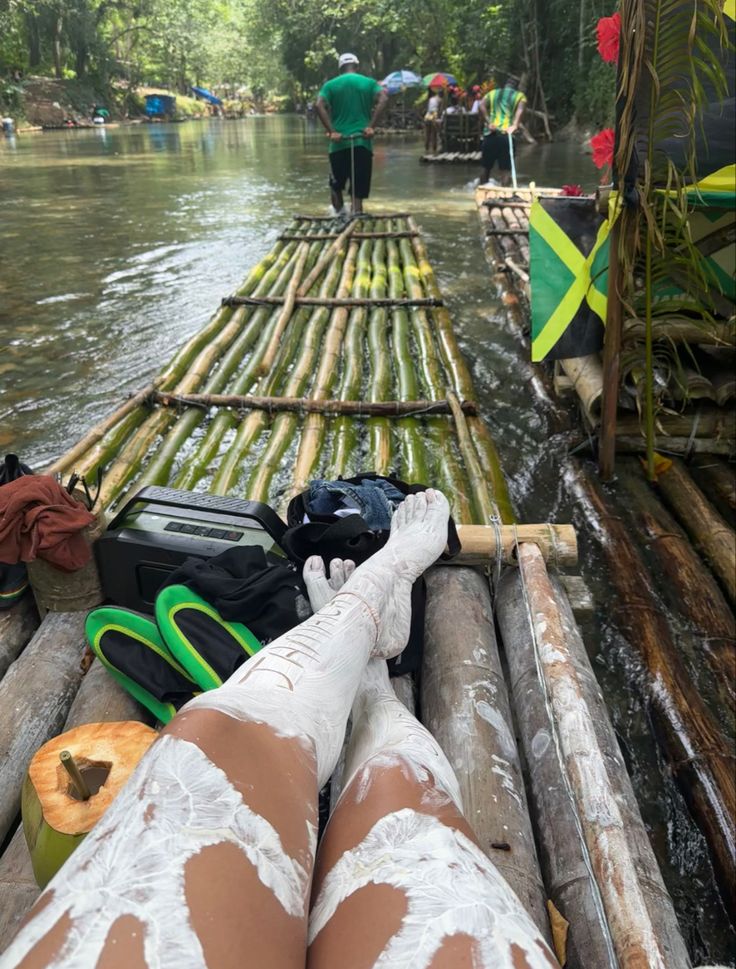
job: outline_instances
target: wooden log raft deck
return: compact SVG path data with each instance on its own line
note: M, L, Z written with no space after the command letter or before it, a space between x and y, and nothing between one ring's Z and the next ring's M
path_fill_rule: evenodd
M423 677L396 680L397 692L409 706L420 700L418 713L445 750L459 778L466 813L486 850L546 936L551 936L548 912L569 921L569 969L657 966L685 969L690 965L672 907L644 830L604 705L596 689L566 597L545 569L576 565L578 545L571 525L516 524L491 436L480 415L471 379L417 227L407 214L386 212L343 224L299 215L240 288L155 378L92 429L46 471L91 477L103 470L100 504L107 511L144 485L155 484L266 501L279 510L312 479L373 470L435 485L449 496L464 548L453 567L429 571ZM84 676L80 666L84 612L49 612L24 648L37 620L25 602L8 622L7 673L0 682L0 838L8 845L0 860L0 883L4 906L0 924L0 950L7 945L36 893L18 820L20 784L35 749L60 730L88 719L140 718L142 713L95 662ZM547 669L528 660L507 678L496 637L491 590L484 569L520 576L529 609L516 621L501 613L505 649L536 649L551 662L540 621L555 631L567 665ZM606 851L605 817L596 815L585 828L595 791L580 765L583 755L562 728L572 690L591 739L595 734L594 769L615 802L611 832L624 866ZM522 731L523 753L517 748L515 723L526 724L540 695L549 698L535 734ZM550 783L566 793L564 843L556 831L558 806L544 793ZM541 751L539 730L551 739Z
M736 458L736 381L733 376L736 341L736 323L733 319L706 325L684 315L674 313L671 317L655 321L654 341L682 347L686 343L703 355L703 368L697 371L691 360L683 369L665 368L662 378L668 381L666 396L668 406L657 422L657 449L664 453L692 456L705 453ZM531 296L529 245L529 216L533 198L559 197L559 190L544 188L507 188L480 185L476 190L475 199L484 233L484 251L494 273L494 282L505 303L521 302L521 309L516 314L516 322L525 334L529 332L529 311ZM597 434L600 427L604 377L602 355L598 354L554 361L554 388L559 397L578 395L586 433ZM643 340L643 324L641 320L623 319L622 356L626 373L619 401L615 448L622 453L642 453L645 449L644 436L634 403L638 381L635 349Z
M611 616L642 662L647 674L644 686L660 746L695 821L705 836L721 894L733 921L736 916L733 873L736 856L736 790L733 783L734 707L733 677L736 670L736 623L732 609L736 602L735 471L722 457L734 454L734 412L710 404L695 411L662 415L658 423L658 448L671 456L659 465L657 484L647 484L637 458L619 459L615 492L606 494L576 462L562 460L566 490L580 508L594 542L598 543L612 587ZM476 193L487 259L508 320L518 332L521 354L528 355L530 280L528 229L533 194L556 195L555 190L503 189L482 186ZM600 418L602 369L599 355L555 362L555 386L577 392L585 426L583 435L568 426L569 449L576 452L595 432ZM617 450L641 452L644 442L637 416L625 411L619 413ZM702 693L699 668L709 669L707 700ZM722 325L719 339L732 340L730 326ZM679 450L691 457L691 465L670 453ZM692 334L692 323L677 322L683 333Z

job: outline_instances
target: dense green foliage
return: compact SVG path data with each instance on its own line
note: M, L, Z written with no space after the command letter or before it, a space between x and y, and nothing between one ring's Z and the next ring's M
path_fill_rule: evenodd
M523 76L535 107L548 109L558 126L574 116L581 122L605 123L612 99L613 72L601 70L595 50L595 25L598 17L612 12L616 0L426 0L420 4L412 0L0 0L0 77L7 79L17 68L25 73L96 79L104 87L115 81L129 89L140 83L159 84L183 91L191 84L247 86L300 100L311 95L324 79L334 73L336 53L347 48L359 54L363 70L380 78L394 69L448 70L468 85L510 71Z

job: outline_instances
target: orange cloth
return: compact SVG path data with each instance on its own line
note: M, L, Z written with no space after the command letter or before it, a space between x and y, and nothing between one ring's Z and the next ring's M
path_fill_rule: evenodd
M83 505L73 499L52 476L27 475L0 487L0 562L13 564L41 559L66 572L76 571L91 559L91 548L81 531L96 519Z

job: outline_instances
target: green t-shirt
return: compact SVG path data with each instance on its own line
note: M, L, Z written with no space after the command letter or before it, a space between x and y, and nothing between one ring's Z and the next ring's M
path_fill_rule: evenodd
M483 134L489 134L489 124L502 131L508 129L512 123L519 105L522 101L526 101L525 95L510 86L491 90L485 97L485 102L489 120L485 123Z
M347 135L358 135L369 125L376 96L382 91L381 85L372 78L353 72L347 72L325 82L318 95L329 105L332 127L344 137L340 142L330 141L329 150L333 152L348 148L352 145L365 147L372 152L372 140L360 137L347 141Z

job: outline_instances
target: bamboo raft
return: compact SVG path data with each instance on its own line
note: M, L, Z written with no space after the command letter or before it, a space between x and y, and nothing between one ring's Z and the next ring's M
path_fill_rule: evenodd
M567 595L573 577L550 574L577 563L577 544L572 526L517 524L491 436L479 414L474 388L417 227L406 214L386 213L342 224L301 215L203 329L192 337L152 381L124 402L46 470L67 476L74 470L90 479L102 469L101 505L107 511L144 485L157 484L266 501L279 510L312 479L373 470L439 486L450 498L464 548L452 566L429 571L422 676L396 679L397 692L435 734L458 775L466 813L482 844L547 938L554 923L559 955L565 931L567 964L572 969L654 966L686 969L691 964ZM18 817L20 785L34 750L61 730L89 720L143 719L144 713L95 662L85 674L80 667L84 612L57 602L41 623L28 600L15 607L0 626L0 655L7 669L0 683L0 840L9 839L0 860L0 949L5 947L37 894ZM540 648L539 628L548 629L554 649ZM605 822L595 808L602 795L609 814ZM341 784L339 764L332 781L333 796ZM493 573L495 602L484 570ZM572 716L580 733L563 728Z
M669 369L665 375L668 385L664 399L669 408L657 421L657 449L664 453L681 455L710 454L733 458L736 454L736 380L733 376L736 327L734 320L705 328L687 317L674 315L665 321L658 321L654 340L682 347L687 343L701 352L706 369L697 371L692 364L679 372ZM484 246L487 258L494 272L494 280L505 302L521 301L522 310L516 314L516 322L524 332L528 332L527 311L530 304L529 213L533 197L559 196L559 190L543 188L520 188L516 190L480 185L476 190L476 203L484 233ZM586 433L595 434L600 430L604 379L602 354L554 361L553 385L558 397L578 397ZM619 401L616 432L616 449L623 453L642 453L646 448L635 405L638 376L635 348L643 341L642 322L626 318L623 322L622 362L626 373Z

